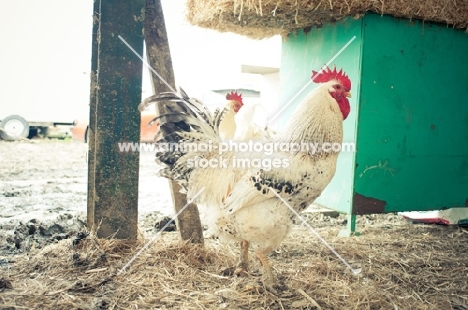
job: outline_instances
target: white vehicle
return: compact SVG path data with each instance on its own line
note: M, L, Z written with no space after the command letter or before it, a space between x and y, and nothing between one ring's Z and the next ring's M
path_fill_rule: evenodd
M67 135L69 130L63 129L62 126L72 127L77 116L73 112L68 115L60 117L51 113L45 118L41 118L37 115L32 115L24 111L21 113L21 109L17 108L8 113L2 115L9 115L2 118L0 122L0 138L7 141L19 140L38 135L39 136L48 136L56 134L58 132ZM54 106L49 108L45 107L43 109L44 112L54 112L56 107ZM28 108L25 104L22 108ZM2 106L2 113L5 113Z

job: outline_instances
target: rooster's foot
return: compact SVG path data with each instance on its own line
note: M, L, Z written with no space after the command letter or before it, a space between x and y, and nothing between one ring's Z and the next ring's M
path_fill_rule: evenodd
M249 275L246 269L245 269L241 267L237 267L234 271L234 275L240 277L245 277L249 276Z
M238 266L229 267L221 272L221 275L226 276L232 276L245 277L249 276L249 275L246 268L245 268L240 265Z
M279 295L280 293L285 291L289 289L288 288L284 283L280 282L273 278L273 279L267 277L261 280L265 289L271 293L275 295Z

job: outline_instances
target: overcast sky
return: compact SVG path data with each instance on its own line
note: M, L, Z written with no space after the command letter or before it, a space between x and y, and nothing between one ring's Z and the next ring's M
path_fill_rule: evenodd
M41 102L54 102L61 105L67 101L67 109L75 109L77 114L83 114L83 106L87 107L89 99L89 78L91 50L92 0L23 0L19 1L0 1L0 76L1 80L0 103L0 115L9 106L19 105L26 101L35 101L35 113L40 113ZM250 40L238 35L223 33L191 26L185 20L185 0L162 0L164 9L177 83L189 91L198 93L206 89L242 87L239 74L241 65L245 64L278 67L280 62L280 38L259 41Z

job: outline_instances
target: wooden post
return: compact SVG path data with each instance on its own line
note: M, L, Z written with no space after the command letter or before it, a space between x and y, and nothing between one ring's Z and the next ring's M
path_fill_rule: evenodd
M93 70L90 109L89 160L88 224L90 228L97 229L98 236L104 238L113 235L120 239L135 239L137 235L139 156L139 151L122 151L118 143L138 143L140 136L140 115L137 106L141 99L142 73L142 63L118 37L120 35L140 54L143 50L142 21L142 12L144 8L144 0L95 0L94 21L98 23L94 28L92 62Z
M87 136L88 148L88 154L87 158L88 164L88 182L87 187L88 191L87 202L87 223L89 228L94 227L94 208L95 186L95 181L94 177L95 169L95 141L94 134L96 127L96 117L97 89L98 51L98 40L99 36L98 32L99 30L100 0L94 0L93 9L93 18L92 41L92 50L91 69L90 78L91 82L90 89L90 106L89 125L84 137Z
M151 67L155 69L166 81L171 87L175 88L175 81L173 68L163 11L160 0L146 0L145 21L144 31L148 61ZM182 240L190 240L191 242L203 244L203 233L197 206L193 202L177 217L176 221L179 233ZM179 212L187 203L187 199L185 194L180 193L180 185L174 181L170 181L170 186L175 212ZM151 73L154 94L171 90L158 77ZM164 111L156 111L160 114Z

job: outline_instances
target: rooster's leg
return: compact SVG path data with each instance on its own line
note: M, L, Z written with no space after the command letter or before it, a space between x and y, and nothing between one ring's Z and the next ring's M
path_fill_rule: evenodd
M248 256L249 242L247 241L242 241L240 242L241 248L241 260L240 264L243 269L248 270Z
M240 262L237 268L234 272L235 275L238 275L243 276L248 270L248 256L249 242L247 241L241 241L240 243L241 249L240 258Z
M266 288L271 292L276 294L277 292L276 288L278 288L278 284L276 278L273 273L271 269L270 263L267 257L264 253L258 252L256 252L257 257L258 257L262 264L264 272L263 277L263 283Z
M231 275L240 276L248 276L247 272L248 270L248 256L249 242L247 241L242 241L240 242L241 250L240 257L240 261L236 266L230 267L222 271L221 274L225 276L233 276Z

